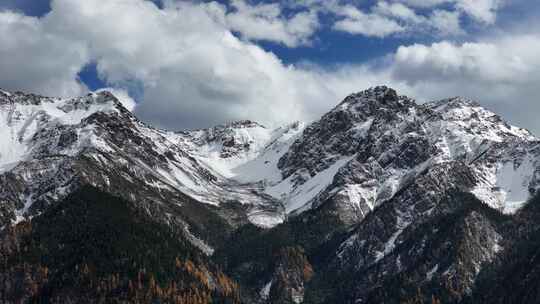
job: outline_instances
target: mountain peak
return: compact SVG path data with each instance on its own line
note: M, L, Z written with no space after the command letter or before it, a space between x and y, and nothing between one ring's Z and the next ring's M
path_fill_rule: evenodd
M385 86L375 86L361 92L357 94L359 94L379 100L392 100L397 101L398 99L398 95L395 89Z
M85 96L64 98L54 97L48 97L43 95L18 91L11 92L6 90L0 89L0 104L17 104L23 106L36 106L53 105L51 106L66 113L75 110L87 110L93 106L99 106L99 109L106 110L104 106L111 105L107 108L115 108L121 112L129 112L129 110L125 108L117 97L109 91L90 92Z
M401 110L415 105L414 101L408 97L399 95L396 90L386 86L376 86L360 92L349 95L338 105L336 109L345 110L352 110L355 112L373 113L382 109L393 110Z

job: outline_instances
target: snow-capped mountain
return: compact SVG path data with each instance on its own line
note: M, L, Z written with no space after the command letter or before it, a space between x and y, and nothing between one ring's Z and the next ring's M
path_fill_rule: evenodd
M340 201L346 217L353 217L357 222L376 206L392 197L424 170L437 165L450 162L461 162L475 169L476 184L469 190L492 207L511 213L533 195L539 185L538 140L527 131L508 124L498 116L467 99L455 98L420 105L386 87L377 87L348 97L339 105L320 119L305 128L299 124L271 131L253 122L242 122L210 129L185 133L184 142L191 142L192 155L225 177L246 183L264 182L264 192L281 201L287 213L297 214L330 199Z
M295 141L278 163L284 178L282 182L266 190L286 197L286 210L299 212L317 206L329 200L337 201L348 217L356 213L356 221L409 185L422 173L444 165L460 165L470 167L474 173L475 183L468 190L490 206L508 213L513 212L531 197L540 186L540 142L526 130L509 125L498 116L473 102L462 98L455 98L419 105L409 98L397 95L395 91L386 87L377 87L348 97L334 109L306 128L301 138Z
M282 303L287 301L311 303L377 303L389 298L409 300L416 297L461 301L478 290L475 282L490 282L481 273L487 269L504 272L496 263L499 257L517 255L510 250L536 226L531 205L525 203L536 196L540 187L540 140L527 131L510 125L497 115L464 98L454 98L421 104L387 87L375 87L349 96L318 120L308 124L297 122L273 130L252 121L237 121L202 130L168 131L154 128L139 120L111 93L101 92L74 98L53 98L19 92L0 91L0 227L0 245L7 243L11 253L17 238L2 242L2 233L33 218L40 219L59 204L76 201L79 195L91 200L95 191L110 194L127 201L133 213L176 232L223 267L242 287L246 303Z
M454 98L420 105L386 87L376 87L350 96L319 120L306 126L299 122L273 130L251 121L240 121L201 130L173 132L154 129L141 122L122 106L116 98L107 92L95 93L80 98L60 99L21 93L0 92L2 146L0 153L0 169L4 206L3 219L32 214L34 203L46 204L67 194L83 179L117 193L123 192L109 179L118 177L124 183L137 184L157 200L167 197L161 192L185 194L201 202L217 205L233 200L250 206L251 221L269 227L281 222L287 213L297 214L331 200L341 210L346 221L357 222L377 206L391 198L423 172L444 164L455 163L470 167L474 173L475 183L467 190L492 207L507 212L514 212L540 187L540 142L527 131L510 125L493 113L466 99ZM95 167L93 171L86 172L89 166Z
M137 119L109 92L92 93L85 97L64 99L46 97L19 92L13 93L2 91L0 95L2 144L0 152L0 173L2 208L2 224L37 214L52 202L60 200L83 184L90 184L135 201L152 202L158 205L173 203L181 204L186 195L200 202L218 206L223 203L234 201L245 205L248 219L261 226L272 226L282 222L284 216L280 202L263 193L261 184L243 182L261 179L250 172L264 173L264 168L275 167L276 155L284 151L288 141L302 127L298 123L289 127L269 130L253 122L238 122L206 130L174 133L152 128ZM240 176L234 181L231 176ZM251 171L257 165L259 170Z
M192 155L220 175L245 183L262 181L273 182L281 180L281 173L277 167L277 162L288 149L290 145L300 134L304 127L304 123L298 122L275 129L269 129L255 122L249 121L238 121L202 130L180 132L170 135L174 139Z
M278 183L282 178L281 172L277 166L278 161L297 137L301 135L304 125L299 121L286 126L273 129L269 129L255 122L249 121L237 121L207 129L171 133L167 134L168 138L175 142L192 156L201 164L216 176L223 181L221 185L230 192L228 196L232 193L238 193L233 198L243 203L251 202L255 207L249 211L248 217L252 223L264 227L272 227L282 222L286 215L282 201L265 192L268 186Z
M241 202L265 203L249 189L238 187L232 190L226 189L222 180L167 137L168 133L151 128L138 120L110 93L102 92L78 98L66 99L56 99L29 94L4 92L0 94L2 145L0 156L1 170L0 174L3 225L8 220L17 220L37 214L54 201L58 201L82 185L89 184L138 202L147 202L154 206L182 203L186 195L201 202L217 205L223 200L242 197Z
M528 210L522 210L535 195L539 187L539 140L527 131L510 125L493 113L464 98L453 98L420 105L386 87L376 87L350 96L319 120L307 126L277 163L283 179L266 185L265 192L281 199L289 218L285 224L258 236L272 247L281 234L285 234L283 245L293 244L306 250L318 267L316 279L309 284L293 266L286 275L278 274L280 267L266 269L258 263L258 255L247 255L239 264L231 266L230 272L240 277L254 275L244 269L247 262L266 270L255 273L258 280L253 285L263 299L273 303L271 294L290 289L295 291L293 298L301 298L308 303L402 303L412 299L419 301L461 302L474 292L476 283L484 280L481 274L504 252L511 251L516 242L515 225ZM246 247L257 246L257 241L236 239ZM282 282L285 278L295 278L285 290ZM234 250L228 254L242 254Z

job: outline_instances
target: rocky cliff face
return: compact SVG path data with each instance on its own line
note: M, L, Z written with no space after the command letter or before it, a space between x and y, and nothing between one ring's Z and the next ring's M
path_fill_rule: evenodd
M194 157L186 147L177 141L178 135L149 127L140 121L124 108L114 96L107 91L82 97L70 99L55 99L21 93L1 93L2 150L0 156L1 168L0 173L1 225L18 221L38 214L51 204L62 199L82 185L89 184L142 205L156 217L164 221L177 220L168 216L174 208L192 201L204 202L213 207L231 201L246 205L248 209L265 210L265 203L271 209L279 208L279 203L260 195L250 186L235 186L219 173ZM230 208L224 208L225 218L234 226L247 214L230 214ZM248 146L241 143L242 150Z
M378 87L349 96L338 106L308 127L278 162L283 178L278 184L269 188L267 192L284 198L286 209L294 214L331 202L345 223L352 224L360 221L377 206L390 199L425 171L447 164L470 168L475 181L467 190L494 208L511 213L535 193L539 186L538 140L527 131L509 125L498 116L465 99L456 98L419 105L406 97L400 96L392 89L385 87Z
M273 272L270 280L261 291L262 298L268 300L269 303L302 303L304 300L305 286L311 279L313 275L313 270L303 250L298 247L287 247L280 250L276 255L273 267Z

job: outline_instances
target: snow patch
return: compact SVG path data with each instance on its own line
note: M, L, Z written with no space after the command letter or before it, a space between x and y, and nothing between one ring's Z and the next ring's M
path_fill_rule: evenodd
M268 300L269 298L271 288L273 281L271 280L266 284L262 288L259 293L260 297L264 300Z
M389 254L395 249L396 245L396 240L403 232L412 222L405 213L400 212L396 209L397 215L396 231L390 237L387 241L384 246L384 250L381 252L376 252L375 257L375 263L379 262L382 259ZM414 209L414 206L410 207Z
M260 227L263 228L271 228L276 226L284 222L284 215L276 212L277 213L261 212L256 212L258 213L253 213L248 215L248 220L255 225Z
M185 225L184 227L184 231L187 238L190 242L191 243L198 248L204 253L209 256L213 254L215 250L211 246L207 244L202 240L197 237L190 232L189 227L190 226Z
M361 207L365 204L369 208L368 212L369 211L373 210L377 195L377 190L375 185L365 186L357 184L347 185L343 191L343 192L348 198L353 207L361 211L362 215L365 216L364 211L365 213L366 209Z
M302 184L301 185L297 185L293 182L294 176L292 175L278 184L266 189L266 193L274 197L283 201L287 213L289 213L305 206L320 193L328 187L332 182L335 175L341 167L355 157L353 156L349 156L336 161L331 166L312 177Z
M439 264L436 264L433 268L426 273L426 279L427 281L431 281L433 277L433 276L438 270Z

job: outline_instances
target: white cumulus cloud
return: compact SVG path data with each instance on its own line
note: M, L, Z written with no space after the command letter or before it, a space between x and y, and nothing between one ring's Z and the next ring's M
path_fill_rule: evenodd
M135 84L142 84L143 96L134 109L137 115L156 126L174 129L201 127L236 119L253 119L269 125L277 125L295 120L312 120L328 110L348 94L374 85L387 84L421 100L435 99L456 95L473 97L517 123L535 130L540 130L535 113L540 111L537 88L540 78L540 39L538 34L502 34L493 38L477 39L471 42L457 43L444 39L434 44L415 44L404 46L374 62L348 64L326 68L314 64L286 65L276 55L263 49L251 40L268 39L268 35L249 34L251 38L234 36L225 15L236 12L226 11L218 3L166 2L163 10L150 2L139 0L81 1L53 0L51 12L39 19L7 11L0 12L0 88L25 90L51 95L79 95L88 89L78 81L77 73L90 62L96 63L100 77L116 90ZM388 18L399 18L401 25L431 22L443 28L456 27L455 15L439 8L428 15L419 15L407 7L385 2L369 13ZM293 22L295 14L284 18L281 12L251 5L250 9L263 10L249 15L283 18L282 22ZM365 17L357 8L351 6L339 16L351 19ZM134 106L126 91L115 91L127 106ZM344 9L341 4L333 9Z
M254 40L265 40L280 43L290 47L296 47L300 45L309 44L312 36L319 27L318 15L316 11L307 11L299 12L289 17L283 17L282 6L278 3L250 5L243 0L233 0L231 3L234 11L226 13L224 8L221 17L225 22L225 25L235 31L240 32L243 37Z
M49 31L48 25L38 19L9 11L0 11L0 87L13 90L29 90L45 94L65 96L79 95L86 91L86 87L77 80L77 74L90 57L83 42L70 40L54 32Z
M540 122L535 118L540 111L540 95L537 87L540 80L540 59L537 55L540 51L540 36L531 34L514 35L509 34L500 37L483 41L458 44L446 41L425 45L419 44L400 47L393 57L392 65L388 68L392 70L392 78L401 81L405 81L406 85L416 96L420 96L424 99L434 99L446 96L464 96L474 98L489 108L494 110L513 122L536 131L540 131Z

